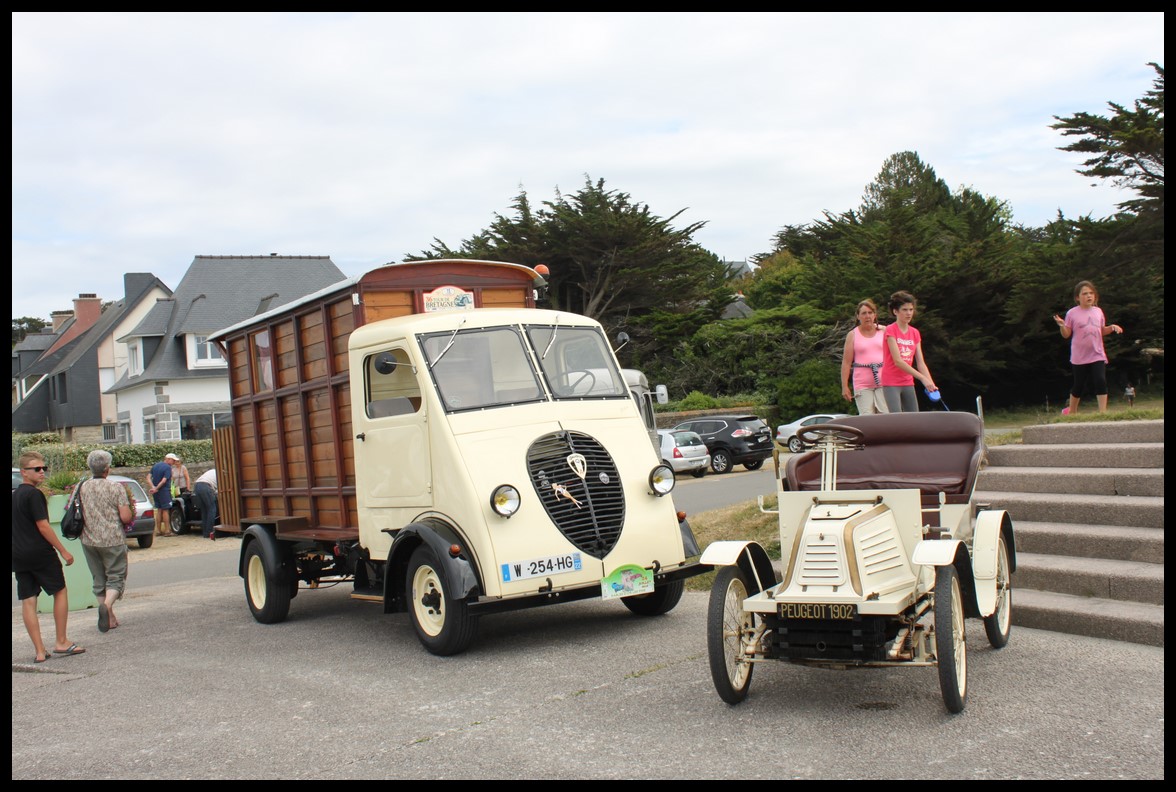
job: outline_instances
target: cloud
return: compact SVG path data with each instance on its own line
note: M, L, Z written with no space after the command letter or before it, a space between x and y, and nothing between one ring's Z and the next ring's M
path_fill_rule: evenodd
M196 254L328 254L349 275L427 249L436 237L453 246L483 230L523 189L536 205L598 178L665 218L684 209L677 224L705 222L695 240L720 256L737 260L770 250L775 232L854 208L888 156L912 149L952 187L966 186L1009 203L1016 223L1041 226L1057 214L1107 216L1128 194L1074 174L1082 158L1056 149L1067 142L1049 127L1055 115L1105 112L1108 100L1129 104L1150 88L1155 74L1146 63L1163 57L1163 13L1024 14L658 13L297 13L291 14L19 13L13 14L13 316L47 316L84 291L117 300L125 271L153 272L174 288Z

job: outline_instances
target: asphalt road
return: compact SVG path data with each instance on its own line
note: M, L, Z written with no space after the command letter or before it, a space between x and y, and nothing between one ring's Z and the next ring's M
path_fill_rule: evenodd
M711 779L825 778L1030 779L1162 779L1164 775L1164 650L1158 648L1014 627L1008 647L992 651L979 621L968 621L969 702L963 714L945 711L933 667L830 671L770 662L757 666L747 701L733 708L717 698L709 673L705 629L708 594L688 592L673 613L650 620L633 616L618 602L589 601L482 618L480 636L466 654L449 658L432 657L419 645L406 614L384 615L377 604L352 601L345 586L299 593L287 622L266 627L251 619L231 549L201 556L212 577L151 584L190 558L137 563L138 582L120 608L121 627L99 634L94 610L71 614L70 638L88 647L86 654L36 665L16 607L12 619L12 779Z

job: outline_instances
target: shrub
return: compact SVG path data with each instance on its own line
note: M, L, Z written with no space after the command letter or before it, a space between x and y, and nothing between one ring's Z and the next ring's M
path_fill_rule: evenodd
M720 406L718 402L715 398L695 390L691 392L678 403L678 409L682 411L710 409Z

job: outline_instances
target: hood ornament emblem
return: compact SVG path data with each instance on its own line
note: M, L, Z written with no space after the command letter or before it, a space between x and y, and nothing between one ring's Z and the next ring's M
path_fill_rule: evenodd
M587 461L583 454L577 453L572 453L566 458L566 462L574 473L582 480L586 480L587 466Z
M581 508L581 503L570 492L565 485L553 482L551 486L556 496L557 500L561 497L565 498L575 505L577 509Z

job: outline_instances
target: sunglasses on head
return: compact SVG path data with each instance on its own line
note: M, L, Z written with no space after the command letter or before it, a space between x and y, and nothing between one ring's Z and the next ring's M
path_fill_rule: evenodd
M49 470L48 466L31 466L24 469L30 471L42 472L46 472Z

